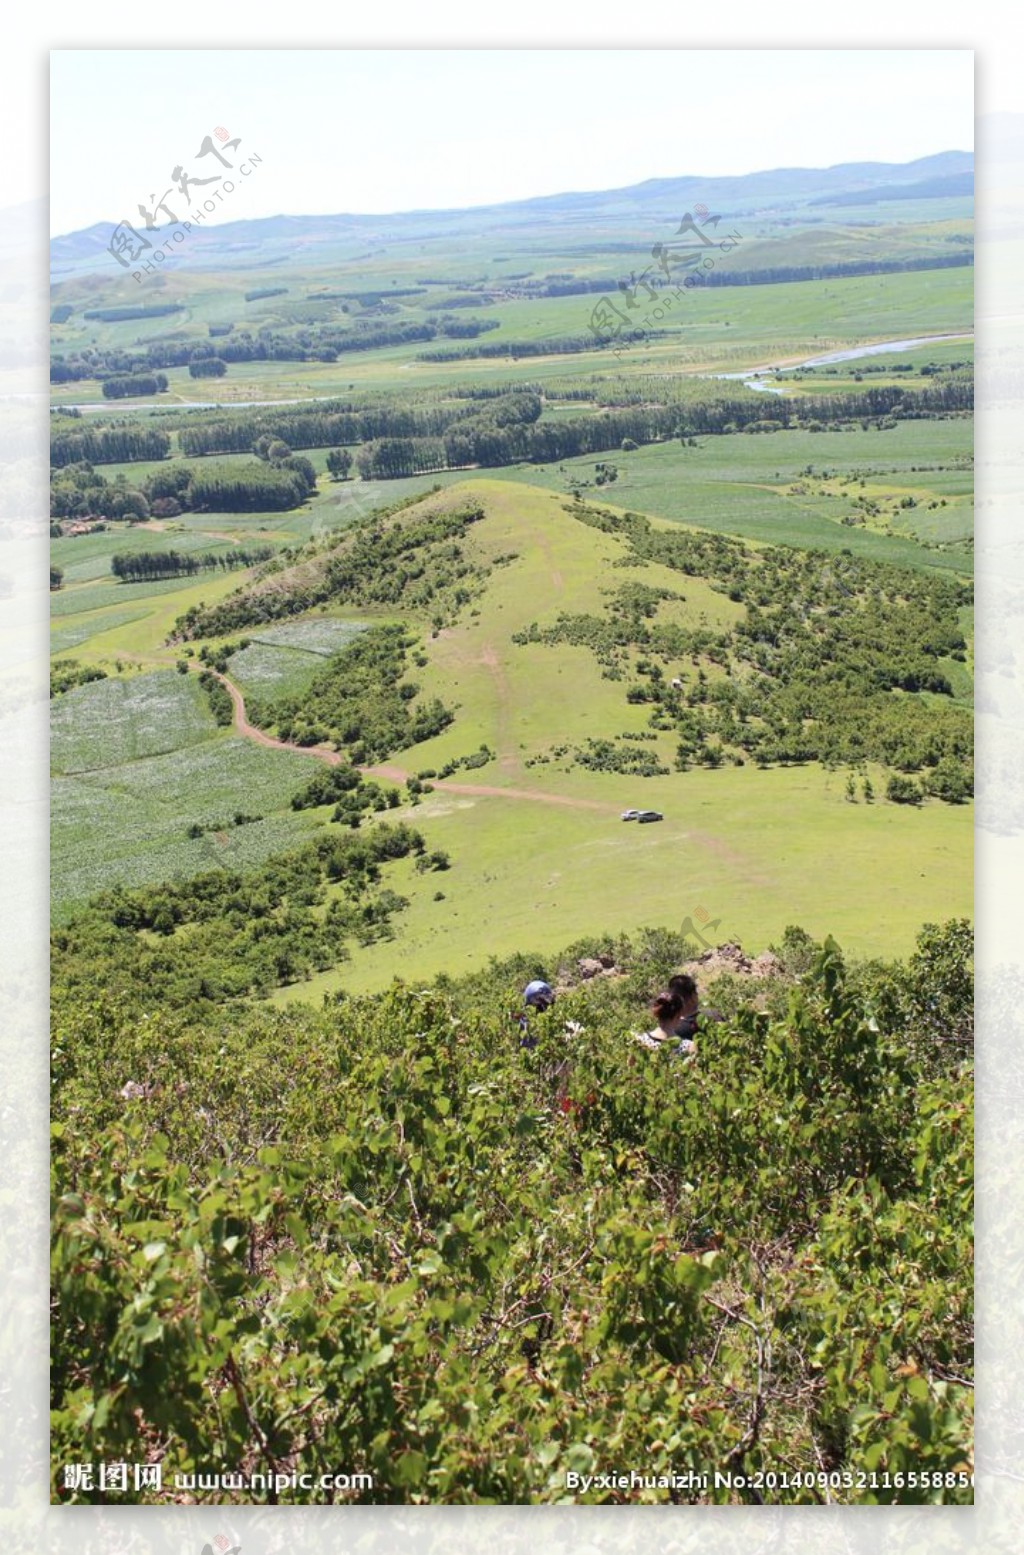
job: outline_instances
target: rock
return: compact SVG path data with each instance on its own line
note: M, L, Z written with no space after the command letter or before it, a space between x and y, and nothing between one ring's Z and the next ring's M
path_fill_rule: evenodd
M577 965L580 976L585 980L592 978L601 974L604 969L602 961L598 959L588 957L579 959Z
M781 975L783 969L780 961L772 952L766 951L757 957L751 965L750 970L751 975L756 978L766 978Z

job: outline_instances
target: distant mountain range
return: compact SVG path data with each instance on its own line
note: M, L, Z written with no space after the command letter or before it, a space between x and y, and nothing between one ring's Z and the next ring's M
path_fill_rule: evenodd
M359 247L477 237L512 239L530 230L548 240L562 233L577 242L583 230L600 227L603 236L624 235L638 228L655 232L693 206L701 203L726 217L782 215L813 204L824 214L830 206L875 205L890 200L962 198L973 193L973 153L949 151L899 164L876 162L846 163L827 168L783 168L730 177L685 176L655 179L608 191L566 193L463 209L401 212L389 215L287 215L229 222L195 230L190 236L191 263L207 269L224 262L266 265L300 255L309 263L336 258L339 250ZM108 244L117 219L132 219L127 211L114 219L50 240L51 270L55 280L110 262Z

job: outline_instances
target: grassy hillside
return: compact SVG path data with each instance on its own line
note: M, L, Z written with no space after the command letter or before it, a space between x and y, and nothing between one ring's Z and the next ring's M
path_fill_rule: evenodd
M816 766L673 771L677 734L650 729L650 706L626 700L624 680L607 677L591 650L571 642L513 641L532 627L547 630L563 615L602 615L615 591L634 584L665 592L653 622L685 631L728 632L746 612L720 588L632 554L621 536L581 523L564 496L496 479L464 479L451 490L427 497L386 522L401 527L476 504L484 513L460 542L475 593L460 609L433 602L418 617L397 599L388 611L409 621L419 644L414 707L437 698L456 715L448 729L421 744L399 751L376 771L390 785L422 773L434 792L403 798L397 815L415 821L431 848L449 854L453 867L441 876L420 873L411 860L394 864L392 879L408 903L397 940L353 948L349 963L282 988L280 999L317 998L326 990L382 986L399 966L416 977L481 965L526 944L543 948L605 926L680 922L699 912L750 947L761 948L793 921L821 934L834 931L864 954L907 948L923 918L967 912L971 903L970 807L928 800L918 808L884 803L885 771L874 761L863 765L851 803L847 774ZM308 688L317 668L303 641L329 648L347 620L367 612L337 595L321 610L284 624L225 628L214 641L244 633L255 641L227 663L238 685L255 701ZM585 769L573 755L593 740L609 740L663 764L661 777ZM327 540L310 557L270 578L277 596L320 575L334 551ZM630 806L659 808L666 821L648 828L621 823L619 813ZM261 760L302 765L310 758L252 751ZM469 756L474 763L438 780L429 776ZM103 688L85 687L69 695L83 706ZM679 534L678 525L654 523L655 534ZM688 658L666 672L695 675ZM877 800L864 802L863 780L871 780ZM193 871L210 857L194 849ZM438 607L445 625L429 624ZM144 878L157 879L155 859ZM706 660L712 679L723 671ZM150 845L132 831L144 854Z

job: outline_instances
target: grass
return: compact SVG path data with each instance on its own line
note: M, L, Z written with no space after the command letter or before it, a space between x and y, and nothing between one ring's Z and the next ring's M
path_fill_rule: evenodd
M217 728L197 678L164 671L125 679L111 677L81 686L54 700L51 716L51 766L55 772L68 775L106 768L207 742Z
M254 864L301 842L312 824L307 812L291 812L290 798L310 776L311 761L299 755L265 749L241 738L219 737L162 754L55 779L52 788L52 896L54 920L59 923L96 892L121 884L131 887L190 877L214 868ZM191 823L218 828L195 839L186 835ZM253 824L233 826L233 816L239 812L262 817ZM122 747L131 742L126 728L117 742ZM157 677L141 677L135 685Z
M177 592L181 586L181 579L161 579L147 580L136 583L122 583L111 578L108 569L101 579L85 584L72 584L53 594L50 601L51 617L55 619L80 614L85 611L98 610L132 600L151 600L158 596Z
M833 933L848 953L889 956L907 954L922 923L971 912L971 809L928 802L919 811L880 802L851 804L844 799L845 776L810 768L758 772L750 768L680 774L638 783L622 777L580 773L545 776L545 787L566 797L598 799L608 810L586 811L506 799L446 794L439 788L408 817L424 832L429 848L449 851L453 868L441 874L417 875L410 864L400 862L389 879L394 889L411 899L396 943L354 950L351 962L308 983L280 990L278 1000L313 999L340 987L360 992L385 986L395 974L412 979L485 967L490 957L537 949L543 955L584 936L660 925L678 929L686 918L710 914L713 941L738 940L749 952L764 949L792 922L818 937ZM661 808L666 821L646 828L620 822L618 811L632 804ZM881 773L872 772L876 794L884 790Z
M265 628L245 635L252 637L249 645L231 657L230 675L246 697L253 694L269 697L301 694L324 666L324 661L348 643L366 627L364 623L319 617L306 621Z
M675 927L702 907L719 923L715 938L739 938L747 948L762 949L794 922L821 936L832 931L851 952L899 954L909 950L922 921L971 912L971 810L928 802L919 810L845 800L846 775L811 767L758 772L752 767L639 779L566 768L564 761L525 765L551 745L646 728L646 711L625 702L622 683L605 681L589 653L569 646L512 645L510 636L534 619L545 626L560 613L600 607L603 589L635 578L680 589L686 600L667 609L716 624L740 609L696 580L658 569L611 568L620 544L571 520L558 498L488 480L470 483L489 514L470 534L475 556L501 553L514 537L520 558L492 573L483 612L427 640L428 668L418 675L425 695L439 694L458 709L456 723L442 735L394 758L404 770L418 771L488 744L498 759L478 771L460 772L451 782L497 787L497 795L473 795L440 785L406 816L454 860L452 871L422 876L400 864L393 887L412 899L396 943L355 951L351 965L281 993L282 1000L313 997L338 987L365 989L383 986L396 971L410 978L483 966L491 955L557 947L586 934L660 924ZM620 823L620 810L635 806L661 809L666 822L641 828ZM675 737L668 733L649 747L671 762ZM561 804L516 796L524 790L556 797ZM875 793L884 793L884 773L871 770Z
M121 609L114 609L83 614L64 621L50 631L50 653L58 655L67 653L94 639L113 633L119 628L146 618L149 614L146 606L136 607L127 606Z

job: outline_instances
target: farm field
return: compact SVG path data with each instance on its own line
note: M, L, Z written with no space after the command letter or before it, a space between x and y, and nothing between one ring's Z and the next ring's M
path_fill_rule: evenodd
M319 618L310 621L260 629L252 633L250 644L231 658L232 680L245 695L284 696L300 694L323 667L324 660L351 641L363 627L359 623Z
M962 544L973 534L971 454L973 428L966 422L935 422L911 429L907 422L885 432L839 433L782 430L770 436L735 435L697 440L699 446L682 451L671 443L645 447L611 458L618 472L616 482L601 488L593 484L598 460L591 455L564 461L564 467L519 466L496 476L567 491L575 481L596 500L759 542L836 550L903 565L936 567L969 574L972 568L971 550ZM863 489L857 484L844 491L838 482L848 474L864 480L863 495L881 498L895 508L904 495L914 495L914 516L901 511L893 522L901 532L892 534L841 524ZM955 545L957 549L937 550L939 544ZM808 465L818 474L808 479Z
M310 761L299 754L264 750L246 740L217 736L167 752L56 776L52 783L52 911L55 924L62 923L92 896L120 885L131 888L190 878L217 868L235 869L255 864L297 845L309 833L309 815L291 812L289 799L309 776ZM90 686L66 695L82 701ZM122 725L122 741L131 737L131 727ZM199 836L189 836L190 827L205 828ZM251 817L238 825L235 816Z
M404 393L465 383L481 385L512 381L542 381L574 373L670 371L711 372L794 362L825 352L891 339L972 331L973 323L973 275L968 268L912 274L691 290L680 298L672 315L652 324L667 337L650 336L614 355L607 345L564 354L468 358L442 363L419 360L427 346L420 342L345 353L335 363L256 361L232 363L225 378L192 379L186 367L167 368L168 391L132 404L167 410L188 402L222 404L344 395L354 390ZM535 341L588 335L597 294L502 302L482 311L499 319L500 328L483 336L486 341ZM52 386L53 406L108 405L95 379ZM136 345L140 332L116 338L126 325L96 325L85 339L55 333L54 350L87 344ZM646 315L639 309L635 321L643 329ZM422 311L404 309L414 323Z

